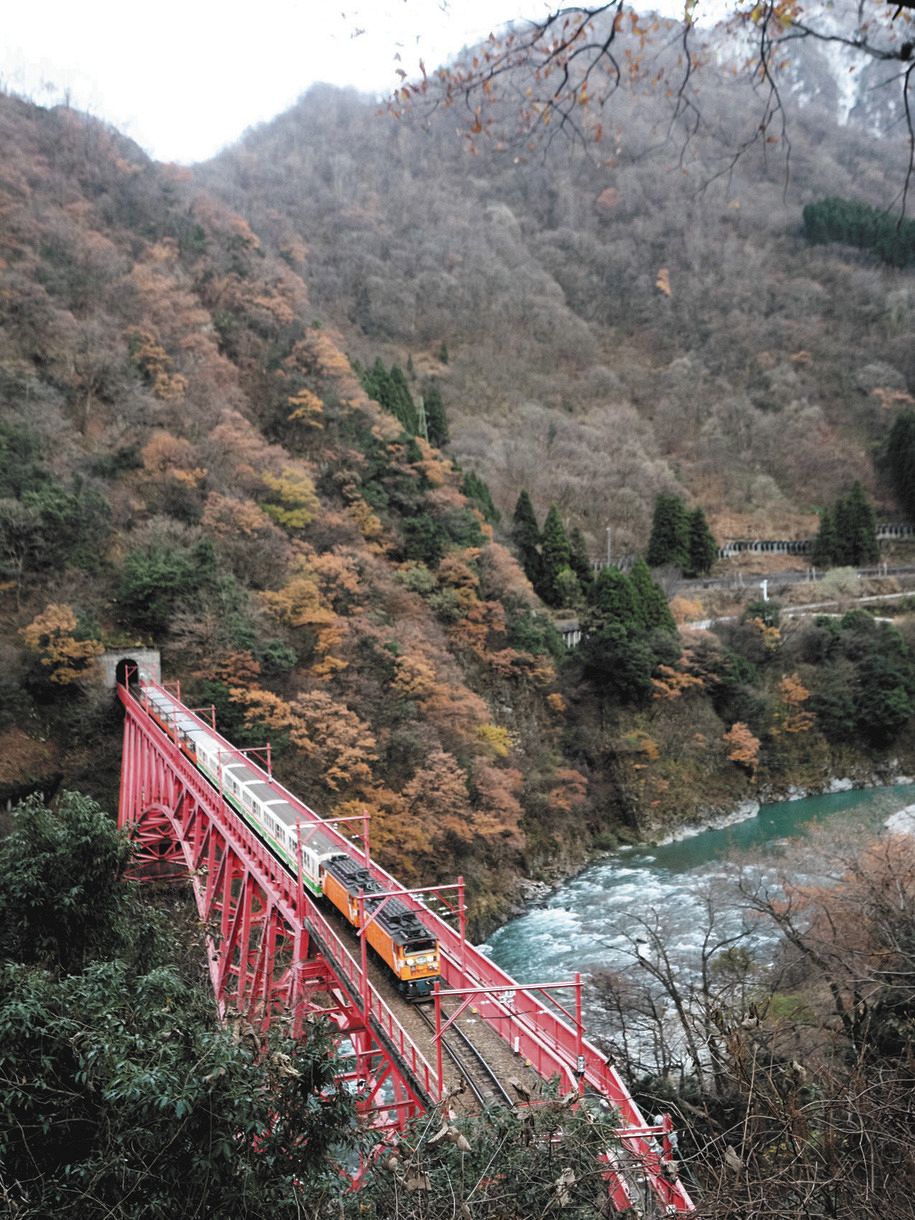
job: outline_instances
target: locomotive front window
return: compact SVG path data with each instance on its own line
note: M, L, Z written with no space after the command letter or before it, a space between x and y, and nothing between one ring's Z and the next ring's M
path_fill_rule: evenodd
M436 942L430 939L429 940L413 941L405 946L406 953L417 953L433 951L436 946Z

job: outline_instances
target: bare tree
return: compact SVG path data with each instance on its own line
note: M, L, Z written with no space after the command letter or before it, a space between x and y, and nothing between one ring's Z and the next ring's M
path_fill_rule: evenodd
M861 1216L871 1220L906 1220L915 1215L915 1141L912 1134L915 1111L915 843L909 838L887 838L849 856L832 883L800 886L783 877L777 886L743 885L744 909L782 934L775 962L765 969L754 965L736 928L708 899L704 929L694 968L682 971L669 957L663 920L654 912L627 933L631 970L604 975L599 982L620 1033L611 1041L616 1052L628 1055L640 1076L644 1099L680 1113L685 1136L682 1149L685 1171L695 1179L702 1214L716 1219Z
M590 147L601 144L605 126L614 116L607 103L624 87L650 86L671 98L670 131L679 130L683 148L708 123L694 79L706 62L718 59L709 48L703 0L686 0L681 22L638 13L619 0L608 3L560 8L539 19L514 23L450 65L430 74L420 60L421 76L411 81L406 78L391 100L394 113L419 105L422 110L456 107L471 144L489 136L497 147L550 145L561 132ZM854 0L843 7L822 2L802 7L794 0L760 0L756 3L733 4L718 28L742 79L751 83L758 105L748 116L749 132L736 138L725 153L720 173L727 173L752 145L781 145L788 174L791 150L782 85L804 42L843 48L858 61L898 65L898 71L879 84L899 97L908 136L908 153L901 195L903 213L915 163L915 132L911 88L915 62L915 17L910 0L894 5L877 0Z

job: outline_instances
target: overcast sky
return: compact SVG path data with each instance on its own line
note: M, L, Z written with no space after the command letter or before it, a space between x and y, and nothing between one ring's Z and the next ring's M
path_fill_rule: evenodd
M159 160L189 162L206 158L254 124L269 119L290 106L313 82L324 81L386 95L397 82L395 70L402 65L412 76L422 55L429 69L516 15L540 16L549 8L544 0L358 0L159 0L151 6L120 0L7 0L2 22L0 85L49 105L68 91L71 103L113 123Z

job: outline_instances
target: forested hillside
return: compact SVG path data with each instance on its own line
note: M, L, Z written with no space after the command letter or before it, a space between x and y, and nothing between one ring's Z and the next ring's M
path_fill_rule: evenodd
M702 117L672 125L668 88L620 87L605 110L599 139L584 148L562 137L528 147L483 134L469 139L465 113L409 109L397 120L355 94L317 86L290 110L195 172L307 278L316 312L342 327L348 352L369 363L380 354L438 379L450 422L452 454L484 476L504 513L524 486L541 514L554 501L600 555L609 524L623 549L644 548L654 495L675 489L705 507L718 534L813 532L814 512L860 479L891 515L898 510L872 465L896 413L910 403L915 375L915 311L911 275L840 244L814 245L803 235L803 206L832 196L888 208L901 186L906 153L895 126L878 139L863 123L838 126L846 68L815 49L784 86L788 136L755 140L761 100L729 72L734 49L708 38L693 82ZM669 68L674 52L665 40L652 44L651 64ZM512 95L513 81L504 85L503 110ZM642 53L624 42L620 55Z
M8 793L61 776L110 799L116 783L118 728L109 701L91 682L91 662L104 644L144 640L162 648L165 673L182 678L190 703L214 703L225 732L244 745L272 740L279 774L325 815L371 809L376 850L406 880L469 876L480 921L506 909L516 877L544 861L580 858L591 812L586 781L562 756L564 704L556 685L557 637L517 564L461 489L463 477L448 460L368 398L308 296L295 250L285 260L268 252L243 219L197 189L185 172L153 165L129 140L63 107L49 112L6 97L0 101L0 186L3 222L0 344L0 534L3 568L2 756Z
M113 829L121 734L120 709L94 669L104 648L153 645L190 706L214 706L220 729L242 747L271 742L276 774L324 816L372 813L372 851L406 883L468 878L471 935L478 940L531 892L525 879L567 876L594 852L845 777L864 784L915 774L915 598L864 611L856 567L879 559L873 505L895 518L915 513L915 324L910 227L886 227L900 166L889 104L870 81L856 102L871 128L836 127L845 100L825 51L789 82L791 158L761 138L732 158L758 120L750 91L706 70L696 131L670 124L670 97L623 86L593 147L473 139L451 111L382 114L356 94L322 88L215 160L190 170L156 164L128 139L88 116L0 95L0 801L24 803L0 820L0 1198L17 1217L216 1214L288 1216L604 1215L608 1114L569 1095L452 1124L451 1099L413 1126L394 1156L354 1140L352 1079L335 1089L323 1036L258 1044L241 1022L213 1029L201 931L178 889L145 901L128 881L128 837ZM910 1216L915 861L910 834L833 856L832 883L798 885L769 871L743 903L783 937L772 962L755 962L756 928L723 932L710 891L695 983L665 954L664 912L632 911L632 975L608 971L594 979L620 1034L607 1062L628 1060L645 1113L675 1112L683 1167L706 1215ZM705 575L716 562L715 534L817 533L814 563L841 566L815 589L832 609L790 618L777 603L715 590L667 599L679 572ZM345 1191L328 1155L369 1166L361 1194ZM607 529L635 562L592 570ZM581 639L566 651L554 620L573 617ZM705 69L725 53L708 43Z
M709 184L715 138L703 127L673 172L674 142L655 147L653 97L619 94L611 148L521 153L482 144L471 157L447 116L395 121L353 95L321 89L216 162L193 172L154 164L128 139L64 107L46 111L9 97L1 100L3 253L0 268L0 537L3 567L2 772L7 796L65 781L109 800L117 783L118 719L91 677L93 659L106 644L153 643L193 704L214 704L224 732L243 745L271 740L280 775L325 815L371 810L375 849L406 880L469 877L477 929L491 926L518 898L520 877L563 873L620 833L645 835L798 783L821 786L837 775L894 775L910 759L915 675L908 630L854 617L800 631L759 606L714 635L679 632L645 565L591 580L587 556L612 524L616 548L644 550L657 493L689 510L703 553L712 545L702 508L720 533L815 528L814 508L844 504L856 480L894 512L900 473L874 464L892 427L908 428L915 328L908 274L846 247L807 242L796 202L886 191L890 171L872 141L831 128L826 110L799 111L789 184L748 153L727 180ZM586 640L568 659L541 599L581 611ZM537 594L511 552L510 508L528 491L535 560L514 537ZM726 124L723 86L709 77L707 114Z

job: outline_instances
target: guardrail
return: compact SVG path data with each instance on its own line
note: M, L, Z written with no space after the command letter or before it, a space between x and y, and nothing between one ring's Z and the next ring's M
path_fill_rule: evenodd
M194 790L206 804L209 815L219 824L220 832L251 865L255 878L264 889L282 895L281 915L294 928L298 919L298 902L303 900L307 919L316 936L333 960L332 964L349 986L354 1003L368 1023L386 1038L402 1065L408 1069L428 1099L433 1102L438 1099L438 1076L417 1045L400 1024L389 1006L371 982L362 978L361 966L339 934L303 888L300 898L296 879L288 870L264 845L252 829L235 814L227 815L225 802L217 799L218 793L184 755L172 739L166 738L170 766L181 775L182 781ZM139 721L142 730L151 735L160 732L151 721ZM182 712L197 718L160 686L160 691L175 702ZM212 734L215 730L201 721L201 728ZM351 850L353 845L341 835L337 835ZM122 698L128 711L132 706ZM319 816L308 810L311 819ZM280 788L272 779L265 780Z
M219 739L228 752L259 773L265 783L330 836L344 852L363 863L385 891L395 891L438 937L442 954L442 976L450 988L482 986L489 992L476 1002L479 1015L543 1080L557 1076L577 1091L581 1085L608 1099L620 1113L620 1144L635 1156L654 1192L671 1214L694 1210L683 1186L666 1172L665 1153L657 1137L669 1127L647 1125L619 1073L596 1048L534 992L518 989L518 984L446 922L340 832L276 780L257 760L235 747L161 685L147 679L141 683L141 702L144 687L157 690L170 701L175 711L190 717L202 731ZM219 823L221 833L244 851L244 859L256 861L275 891L281 892L286 905L283 917L295 928L302 901L309 922L365 1021L390 1047L429 1099L439 1100L439 1082L436 1073L369 980L340 937L288 868L272 855L250 827L226 805L218 792L185 757L175 740L156 728L157 740L164 736L170 763L185 782L203 797L209 814ZM615 1171L614 1199L619 1201L628 1189ZM122 703L136 715L130 696L121 690ZM154 722L147 712L144 730L151 735Z

